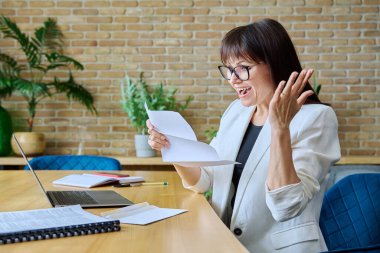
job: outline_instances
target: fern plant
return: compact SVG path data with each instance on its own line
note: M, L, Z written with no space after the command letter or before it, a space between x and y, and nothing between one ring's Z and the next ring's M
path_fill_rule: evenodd
M192 96L188 96L183 103L177 102L176 93L178 89L170 88L166 91L162 83L151 87L148 86L144 78L144 73L141 71L139 78L135 83L127 76L121 83L121 96L122 106L124 110L128 114L131 124L139 134L146 134L147 132L146 122L148 118L144 105L145 101L151 110L167 110L180 112L186 109L193 98Z
M54 95L60 93L66 94L67 98L75 100L82 104L91 112L96 113L96 109L94 105L94 99L92 95L86 88L75 81L71 69L83 70L83 65L76 60L63 54L63 33L55 20L49 17L41 27L35 30L34 37L30 37L21 31L17 24L6 17L0 16L0 31L5 38L10 38L17 41L26 58L19 61L7 54L0 52L0 99L10 95L14 92L21 94L26 100L28 104L28 117L27 122L29 131L32 131L34 119L36 114L36 108L39 102L46 98ZM57 69L67 69L67 77L64 81L55 76L47 80L46 76L49 72Z

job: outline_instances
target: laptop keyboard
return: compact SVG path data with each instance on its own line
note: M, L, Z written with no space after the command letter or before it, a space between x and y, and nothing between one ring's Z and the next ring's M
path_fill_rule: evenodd
M97 204L98 202L93 198L85 191L51 191L50 194L52 194L59 204L64 205L87 204Z

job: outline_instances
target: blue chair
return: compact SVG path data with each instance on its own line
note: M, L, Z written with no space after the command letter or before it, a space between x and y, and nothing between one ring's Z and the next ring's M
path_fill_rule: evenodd
M324 197L321 211L319 224L329 252L380 252L380 174L376 173L369 173L365 174L355 174L347 176L340 180L327 191Z
M31 159L30 162L31 165L34 170L121 170L121 166L119 161L113 158L100 156L80 155L50 155L46 156L42 156ZM25 170L29 170L27 164L24 168Z

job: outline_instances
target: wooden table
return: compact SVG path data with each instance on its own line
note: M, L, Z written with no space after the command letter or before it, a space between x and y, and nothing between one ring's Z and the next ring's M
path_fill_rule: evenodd
M203 195L194 193L183 188L180 179L176 173L171 171L160 172L134 171L127 171L131 175L143 176L148 181L169 181L169 186L147 186L118 188L106 187L92 188L98 190L112 189L136 203L147 201L151 204L161 207L187 209L189 212L145 226L123 224L120 232L108 233L21 243L6 245L0 245L0 252L12 253L37 252L92 253L115 252L161 252L165 253L172 252L178 253L183 252L247 252L246 250L217 216ZM39 186L29 171L12 170L0 171L0 211L10 211L49 208L50 206ZM53 186L51 182L65 175L73 173L82 173L79 171L36 171L46 190L79 189L75 188ZM112 210L113 208L99 209L85 209L97 215L104 211Z
M174 167L169 163L163 162L161 157L153 157L141 158L135 157L113 156L109 156L109 157L117 159L120 163L124 169L131 170L174 170ZM0 157L0 169L22 169L26 163L23 157L11 156L7 157ZM30 157L28 159L30 160L34 157Z
M161 157L154 157L144 158L132 157L114 156L110 156L116 159L120 162L123 167L133 170L137 167L141 166L142 168L147 167L153 167L156 169L164 168L168 170L174 170L173 166L169 163L163 162ZM380 165L380 157L360 156L343 156L337 164L339 165L354 164L375 164ZM17 166L21 167L25 165L25 160L21 157L0 157L0 167L3 166L6 168L10 166Z

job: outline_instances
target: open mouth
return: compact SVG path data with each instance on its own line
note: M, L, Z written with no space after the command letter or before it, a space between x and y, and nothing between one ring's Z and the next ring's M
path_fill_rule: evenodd
M239 95L240 96L244 96L248 94L252 89L251 87L245 87L243 88L238 88L237 91Z

